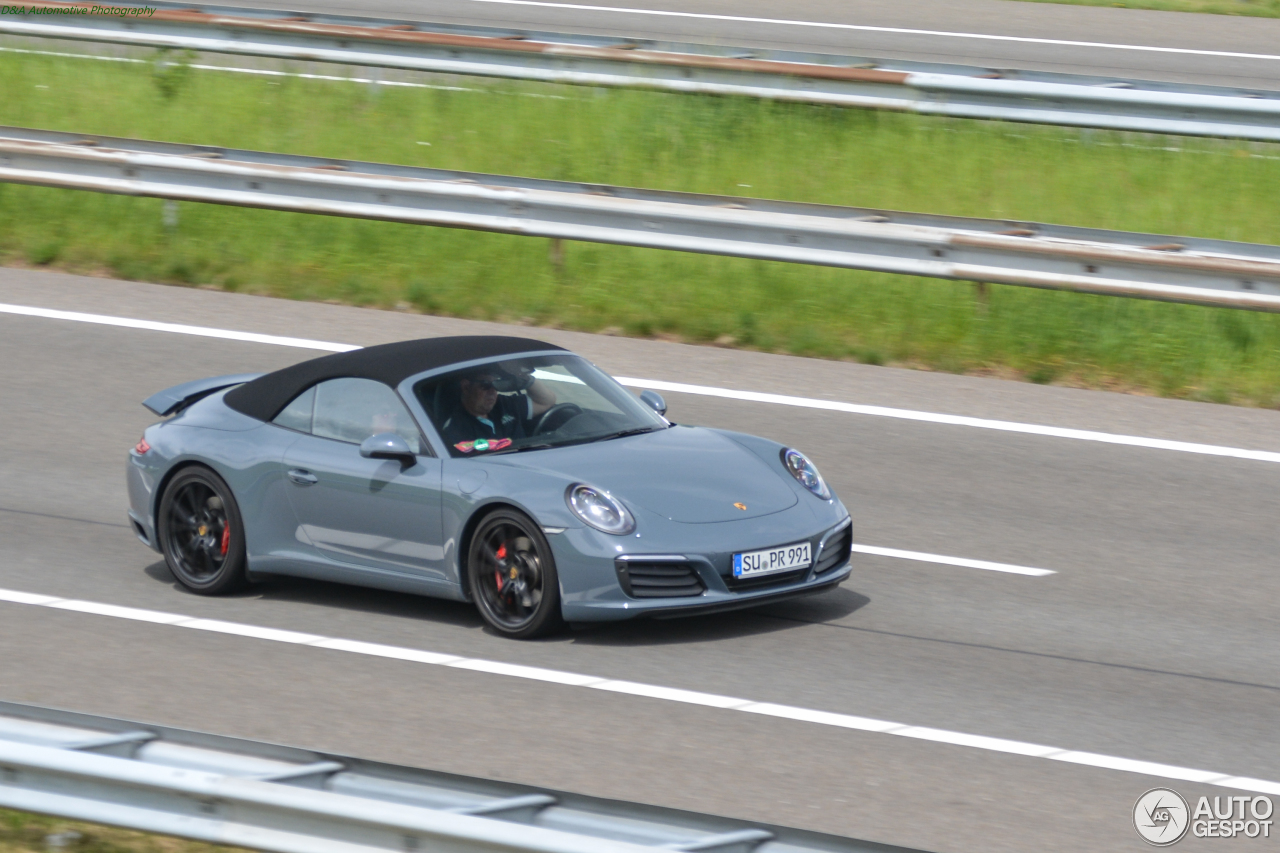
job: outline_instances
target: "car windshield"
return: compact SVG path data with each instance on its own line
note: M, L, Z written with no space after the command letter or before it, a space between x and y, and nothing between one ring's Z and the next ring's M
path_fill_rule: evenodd
M529 451L593 441L601 441L669 427L669 422L585 359L570 355L552 355L500 360L416 383L413 390L454 457L472 457Z

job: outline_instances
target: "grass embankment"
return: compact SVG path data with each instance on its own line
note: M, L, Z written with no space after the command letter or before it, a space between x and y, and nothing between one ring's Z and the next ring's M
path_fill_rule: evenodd
M237 853L237 849L174 838L0 809L0 853Z
M1131 140L1115 134L961 121L726 98L468 81L474 92L395 88L207 72L155 78L151 66L0 54L0 123L552 178L988 217L1002 217L1271 243L1280 242L1280 162L1241 145L1176 139ZM1280 316L994 286L984 306L969 284L609 246L566 244L562 265L552 264L546 240L183 203L176 229L162 225L161 201L0 185L0 261L313 300L325 300L643 336L661 335L812 356L980 373L1266 406L1280 403Z
M1126 0L1120 3L1113 0L1027 0L1034 2L1113 7L1139 9L1262 17L1280 17L1280 0Z

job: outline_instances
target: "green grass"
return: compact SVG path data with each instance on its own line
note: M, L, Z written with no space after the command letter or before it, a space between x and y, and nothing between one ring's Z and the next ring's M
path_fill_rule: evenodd
M1280 17L1280 0L1126 0L1122 3L1111 0L1027 0L1027 2L1048 2L1062 4L1096 6L1216 14L1267 17Z
M156 78L149 66L0 54L0 123L552 178L1078 225L1280 243L1280 165L1275 148L952 120L727 98L465 81L474 91L396 88L203 72ZM0 262L97 272L120 277L461 316L720 343L803 355L997 375L1265 406L1280 403L1280 316L994 286L984 304L970 284L587 244L565 244L563 265L552 264L546 240L183 203L176 229L163 226L161 202L0 184Z
M0 809L0 853L108 853L235 853L236 849L180 839Z

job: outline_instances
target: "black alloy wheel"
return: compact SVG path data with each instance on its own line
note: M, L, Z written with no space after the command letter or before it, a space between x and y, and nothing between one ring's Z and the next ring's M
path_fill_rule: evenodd
M471 590L480 614L489 625L504 636L515 639L527 639L551 633L562 626L558 578L550 548L540 528L523 513L507 509L500 509L492 512L481 521L472 538L469 550L467 567Z
M229 488L224 481L210 470L200 467L191 467L180 472L170 481L162 497L158 514L159 536L168 568L183 586L198 594L213 595L237 590L247 583L245 571L246 562L244 528L238 508Z

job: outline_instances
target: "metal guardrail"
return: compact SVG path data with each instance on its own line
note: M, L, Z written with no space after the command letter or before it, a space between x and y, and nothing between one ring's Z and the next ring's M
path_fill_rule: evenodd
M0 703L0 806L212 842L284 853L431 853L654 853L658 851L705 851L717 853L912 853L905 849L829 835L378 763L344 756L11 703Z
M0 126L0 181L111 193L380 220L906 274L1280 312L1280 247L1212 240L1076 228L1027 222L989 220L582 184L83 135Z
M577 35L158 2L154 15L134 17L47 14L52 8L89 8L93 3L27 0L24 14L0 16L0 33L138 46L599 86L642 87L671 91L722 94L950 116L1183 135L1280 141L1280 92L1197 86L1178 86L1135 80L985 69L747 48L730 48ZM112 6L141 6L136 1Z

